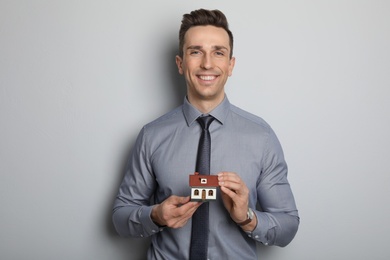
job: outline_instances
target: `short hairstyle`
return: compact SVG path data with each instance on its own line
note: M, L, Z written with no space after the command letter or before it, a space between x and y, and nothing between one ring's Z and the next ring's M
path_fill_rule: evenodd
M222 12L218 10L213 10L199 9L195 10L188 14L184 14L179 32L179 56L183 58L183 51L185 34L191 27L198 26L202 26L211 25L216 27L223 28L227 32L229 37L230 53L230 59L233 55L233 35L229 28L228 22L226 16Z

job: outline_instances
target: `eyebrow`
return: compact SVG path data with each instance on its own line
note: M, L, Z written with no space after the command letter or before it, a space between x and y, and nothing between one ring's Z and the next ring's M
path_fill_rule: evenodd
M190 45L192 46L188 46L187 49L188 50L201 50L203 47L199 45ZM211 49L216 50L220 50L224 49L224 50L228 51L228 48L224 46L218 45L216 45L211 47L213 48Z

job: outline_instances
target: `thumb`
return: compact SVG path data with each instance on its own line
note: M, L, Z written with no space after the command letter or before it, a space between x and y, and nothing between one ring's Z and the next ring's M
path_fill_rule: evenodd
M171 196L166 200L169 200L169 203L176 205L181 205L187 203L190 199L190 197L189 196L185 197L175 196L177 195L173 195Z
M184 204L190 201L190 197L188 196L184 197L177 197L179 198L179 202L180 204Z

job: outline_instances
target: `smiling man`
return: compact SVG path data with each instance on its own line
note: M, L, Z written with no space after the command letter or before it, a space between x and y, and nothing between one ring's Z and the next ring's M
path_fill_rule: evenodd
M232 74L235 63L233 55L233 37L224 14L217 10L208 10L200 9L184 15L179 33L179 53L176 57L177 70L186 78L187 94L182 105L143 127L138 137L129 159L125 175L114 204L113 215L114 226L121 236L151 237L151 244L147 254L148 259L257 259L256 241L265 245L286 246L295 236L299 223L299 218L293 195L287 177L287 167L279 141L270 126L262 119L230 104L224 90L227 79ZM207 152L207 174L218 175L219 190L215 201L205 202L194 202L190 200L190 188L188 182L188 175L195 172L204 161L199 164L199 158L204 151L203 136L208 136Z
M189 29L184 36L183 54L176 57L176 63L179 69L179 74L184 74L187 85L187 93L188 101L202 112L206 114L223 101L225 95L224 88L227 78L232 75L235 62L235 58L230 56L231 54L228 33L222 28L209 25L204 26L196 26Z

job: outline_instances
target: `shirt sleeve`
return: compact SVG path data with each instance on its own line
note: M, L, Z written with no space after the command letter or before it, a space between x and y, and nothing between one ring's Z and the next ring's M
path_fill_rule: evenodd
M119 235L123 236L142 237L147 237L152 235L161 230L151 219L151 211L153 207L150 201L153 195L156 186L156 182L150 162L150 153L147 148L147 138L145 128L143 128L138 136L128 161L125 174L114 202L113 213L113 220L114 226Z
M289 183L287 179L287 167L281 146L274 132L270 129L269 137L267 142L265 155L263 158L263 167L257 185L257 199L260 210L255 211L258 222L256 227L253 231L248 233L250 237L266 245L274 245L283 247L289 244L292 240L297 232L300 221L293 194Z

